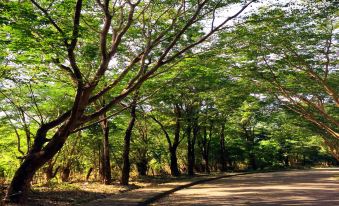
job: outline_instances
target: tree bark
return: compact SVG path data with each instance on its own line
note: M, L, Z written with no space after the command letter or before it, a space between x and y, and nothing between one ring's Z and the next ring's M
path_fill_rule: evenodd
M43 127L38 130L36 138L34 143L29 153L24 160L16 172L7 191L4 201L14 203L23 203L27 200L27 196L30 189L30 184L35 173L39 169L47 162L52 159L55 154L61 149L65 142L69 134L69 131L65 124L58 129L58 130L53 137L45 147L41 149L43 145L46 140L46 131L43 130Z
M108 121L106 118L106 113L105 113L99 118L105 119L105 120L100 122L101 127L103 132L103 143L102 166L102 177L103 183L107 185L111 184L112 181L111 172L109 146L109 130Z
M191 130L192 130L190 125L188 125L186 130L187 140L187 158L188 162L187 169L187 173L189 176L193 176L194 174L194 169L193 171L194 166L194 162L193 157L194 154L192 154L192 148L193 144L192 146L191 134Z
M191 146L191 167L189 173L190 176L192 176L196 173L194 173L195 161L195 144L198 136L199 128L198 124L198 120L197 117L194 121L193 130L193 134Z
M70 168L71 167L67 166L63 168L62 167L61 176L62 182L67 182L69 181L70 173Z
M188 167L187 169L189 177L194 175L195 159L195 144L196 142L199 129L198 122L198 117L196 116L197 114L192 106L188 106L187 111L187 118L188 124L186 129L187 141L188 145L187 146L187 152ZM191 134L191 133L193 133L192 137Z
M34 142L29 152L16 172L7 191L4 201L14 203L22 203L26 202L28 193L30 188L30 183L36 171L55 156L55 155L63 146L68 137L75 128L82 123L78 121L84 112L88 102L89 96L93 88L89 87L85 89L80 85L79 85L76 97L71 111L65 113L49 123L41 125L41 126L37 131ZM51 139L46 139L47 131L59 125L61 125L54 134Z
M141 158L137 163L137 168L139 176L145 176L147 174L148 166L148 162L146 158L147 157L141 157Z
M123 185L127 185L129 184L130 166L129 154L130 152L130 144L132 133L132 132L136 118L136 98L135 98L132 103L130 115L131 115L131 119L125 133L124 143L123 160L123 167L122 171L121 184Z
M194 123L193 130L193 136L191 136L192 128L191 126L188 126L187 130L187 134L188 148L187 146L188 151L187 156L188 154L188 174L189 176L193 176L194 175L195 159L195 143L197 138L198 132L198 126L195 124Z
M177 149L176 147L172 147L170 150L170 161L171 161L170 163L171 175L176 177L180 175L180 172L178 168L177 153Z
M211 122L209 130L209 134L207 136L207 130L206 126L203 127L203 131L202 140L201 145L202 143L201 151L202 149L202 157L204 161L204 172L206 173L210 173L209 158L209 150L212 133L213 125L213 123Z
M228 158L227 157L225 158L226 153L225 144L225 125L223 122L221 126L220 139L220 155L219 153L220 157L219 162L221 166L221 171L224 172L227 170L227 166L226 162Z
M257 170L256 157L253 151L250 151L249 155L249 159L250 165L253 170Z
M174 108L174 112L176 117L175 120L176 121L175 126L174 139L173 144L170 148L170 158L171 164L170 162L171 175L174 176L178 176L180 175L180 171L178 166L177 153L177 149L180 143L180 139L181 121L181 110L179 105L175 103Z
M88 181L93 170L93 167L91 167L88 171L86 177L86 181Z

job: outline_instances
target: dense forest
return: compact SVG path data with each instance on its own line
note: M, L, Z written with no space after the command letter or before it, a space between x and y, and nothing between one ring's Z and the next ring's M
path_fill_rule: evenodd
M166 175L176 176L225 171L259 170L298 167L339 165L339 133L338 4L334 1L307 1L183 0L179 1L135 0L0 0L0 183L6 186L6 202L25 202L33 184L44 182L99 181L108 185L116 181L127 186L132 177Z

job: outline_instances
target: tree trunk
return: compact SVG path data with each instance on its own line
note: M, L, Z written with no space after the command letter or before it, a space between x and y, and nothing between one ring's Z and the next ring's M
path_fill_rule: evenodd
M146 158L144 157L143 157L138 161L137 166L137 168L139 176L145 176L147 174L148 166L148 162Z
M250 151L249 156L249 160L251 167L253 170L257 170L256 158L254 152L252 151Z
M70 167L66 166L67 167L62 168L61 175L62 182L67 182L69 181L70 171Z
M154 117L151 116L151 117L156 123L160 125L161 128L165 135L167 141L170 154L170 163L171 175L174 176L179 176L180 174L179 167L178 169L178 165L177 154L176 156L177 149L180 143L180 137L181 123L180 125L181 117L181 110L179 105L175 103L174 107L175 121L176 121L175 126L173 145L169 135L164 126L161 122Z
M189 176L193 176L194 174L194 156L192 148L193 147L191 137L191 127L189 124L186 130L187 140L188 145L187 143L187 161L188 159L187 171Z
M171 175L176 177L180 175L179 167L178 166L177 153L177 149L180 143L180 138L181 122L180 124L181 118L181 110L179 105L175 103L174 107L174 111L176 118L175 128L173 145L170 148L170 163Z
M57 158L56 157L54 161L51 160L49 161L48 162L47 168L46 166L43 170L45 174L45 178L47 182L48 181L55 177L57 173L60 168L60 166L59 166L53 171L54 166Z
M42 148L46 140L46 134L47 130L42 127L38 130L34 143L29 153L24 160L16 172L7 191L4 201L14 203L24 203L27 199L27 195L30 189L30 183L36 171L42 167L46 163L53 158L54 155L61 149L65 142L69 134L69 127L72 126L67 124L60 127L53 137L43 149Z
M226 162L227 158L225 158L226 153L225 144L225 125L223 122L221 126L220 139L220 157L219 161L221 166L221 171L224 172L227 170L227 166Z
M86 181L88 181L93 170L93 167L91 167L88 171L86 177Z
M289 158L287 154L285 157L284 155L284 163L285 167L289 167Z
M130 115L131 113L131 119L125 133L124 143L123 160L123 167L122 171L121 184L124 185L128 185L129 183L130 164L129 158L130 148L130 144L132 133L132 132L136 118L136 103L133 99Z
M176 177L180 175L180 172L178 168L177 157L177 147L172 147L170 150L170 161L171 161L170 163L171 175Z
M254 151L255 144L254 137L255 139L254 126L252 129L251 126L248 130L246 127L246 125L243 125L241 126L244 132L244 134L246 141L246 148L249 153L248 156L249 161L249 165L252 170L256 170L257 168L256 157Z
M39 168L40 165L32 164L32 162L30 161L25 161L19 168L16 172L14 177L12 180L11 184L8 189L7 192L5 199L4 200L6 204L6 202L17 203L23 203L26 201L28 193L30 189L30 184L35 173Z
M110 158L109 153L109 132L108 121L106 118L106 114L103 114L100 118L105 120L100 122L101 127L103 132L103 142L102 167L102 177L103 183L107 185L111 184L112 180L111 175Z
M252 135L250 136L249 137L248 147L249 155L249 161L250 165L253 170L257 170L257 166L256 157L254 150L254 144L255 144L254 140L254 136Z
M191 167L189 173L190 176L193 176L194 175L195 159L195 145L197 138L199 129L197 120L196 118L194 123L193 130L193 134L191 146Z
M45 177L46 181L48 181L52 179L53 177L53 166L52 168L49 164L48 167L44 168Z
M206 125L204 128L203 126L203 130L202 145L202 149L201 147L202 153L202 157L204 161L204 172L206 173L210 173L209 162L209 150L211 138L213 126L212 122L209 129L209 139L207 136L207 130Z

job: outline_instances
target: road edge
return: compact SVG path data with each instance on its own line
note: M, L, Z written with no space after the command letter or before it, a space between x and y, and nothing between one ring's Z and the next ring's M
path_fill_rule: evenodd
M192 186L203 183L219 179L230 177L246 175L250 174L261 173L279 172L283 171L300 170L305 170L303 169L286 169L274 170L270 169L272 170L263 170L255 171L243 172L235 174L230 174L222 175L215 177L210 177L194 181L190 183L183 185L181 185L172 189L162 192L159 193L137 204L139 206L146 206L158 200L175 192Z
M175 192L192 186L203 183L211 181L228 177L238 176L247 174L251 174L255 172L245 172L243 173L233 174L223 175L215 177L211 177L198 180L194 181L190 183L184 184L186 185L181 185L172 189L162 192L159 193L143 201L138 204L140 206L145 206L150 204L162 198Z

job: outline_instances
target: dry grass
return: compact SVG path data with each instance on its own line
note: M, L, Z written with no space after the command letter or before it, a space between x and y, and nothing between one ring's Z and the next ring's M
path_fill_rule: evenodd
M28 205L41 206L79 205L95 200L109 197L116 194L143 187L152 186L164 183L182 181L180 180L191 179L192 178L184 175L177 177L173 177L164 175L162 176L146 176L138 178L134 177L132 179L129 186L121 186L117 181L110 185L105 185L100 182L96 181L84 182L86 181L74 181L67 183L62 183L58 182L55 179L47 183L34 184L32 188L31 194L29 196ZM0 198L3 199L5 193L6 185L2 184L4 185L0 185Z
M87 202L94 200L108 197L113 195L149 185L149 183L138 182L134 182L128 186L122 186L116 183L109 185L105 185L98 182L84 182L62 183L51 182L43 185L33 185L31 193L29 196L28 203L27 205L36 206L50 206L73 205L80 205ZM0 185L0 198L3 199L7 185Z
M80 181L66 183L62 183L54 181L42 184L34 184L32 188L31 194L29 196L28 205L41 206L81 205L82 203L86 203L98 199L106 198L116 194L139 188L163 183L167 182L172 181L180 178L174 178L166 176L157 176L155 177L151 177L133 178L129 186L121 186L117 181L110 185L105 185L100 182L94 181L90 182ZM2 184L0 186L0 198L3 200L7 186L8 185Z
M41 186L37 186L33 187L32 195L30 197L29 201L29 205L39 206L56 205L79 205L94 200L108 197L112 195L138 188L145 186L145 184L136 182L128 186L122 186L116 183L109 185L105 185L98 182L75 182L73 183L52 183Z

